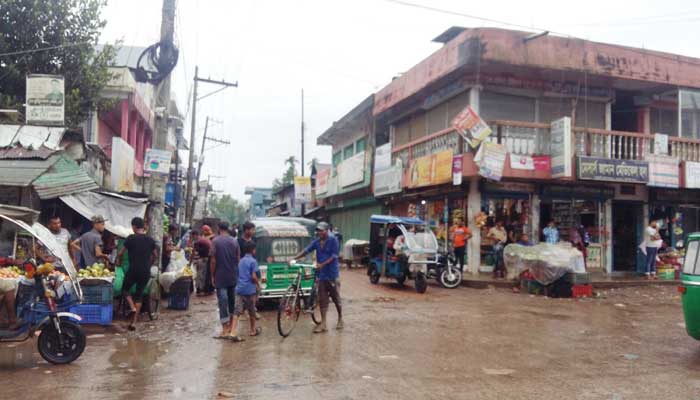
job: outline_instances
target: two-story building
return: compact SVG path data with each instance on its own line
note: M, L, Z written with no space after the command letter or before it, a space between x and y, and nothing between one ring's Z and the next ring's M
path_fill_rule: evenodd
M332 147L332 166L316 171L315 186L316 197L323 200L327 217L332 225L340 230L344 239L369 240L369 219L372 214L381 214L383 210L382 204L375 199L372 190L372 167L375 145L374 120L373 112L374 104L374 94L363 101L324 132L317 140L317 145L327 145Z
M437 231L444 231L455 215L464 215L474 235L468 247L468 262L472 272L494 263L486 233L496 221L503 221L515 235L528 234L533 241L541 240L543 226L554 219L564 240L568 240L571 229L583 226L591 237L587 267L608 272L635 271L639 262L637 247L643 239L643 229L650 219L662 221L662 233L667 244L673 245L685 234L699 229L700 181L700 60L678 55L564 37L493 28L464 29L455 26L436 38L443 46L375 94L372 109L376 144L391 143L391 167L400 169L400 192L378 197L391 213L400 215L415 214L429 221ZM493 131L484 140L471 143L453 128L453 120L469 106ZM334 160L339 159L338 150L334 145ZM325 137L319 144L330 144Z

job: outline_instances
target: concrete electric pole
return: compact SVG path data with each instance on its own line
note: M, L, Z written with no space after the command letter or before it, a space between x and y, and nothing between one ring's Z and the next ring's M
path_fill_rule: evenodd
M159 254L155 262L160 268L163 233L163 220L165 189L165 177L155 174L151 174L150 178L149 197L152 203L149 221L149 234L159 245ZM161 150L166 149L169 124L169 113L171 82L169 74L156 86L156 102L155 107L156 117L154 135L151 148ZM164 60L171 58L174 50L173 38L176 6L176 0L163 0L161 27L161 43L167 44L161 47L163 52L161 56Z
M194 211L193 190L193 184L194 173L193 169L194 163L194 148L196 128L196 109L197 101L207 97L229 87L238 87L238 82L232 83L202 78L198 77L198 66L196 66L195 71L193 92L192 101L192 115L191 126L190 149L187 176L186 198L185 209L185 218L186 222L191 224ZM208 83L223 86L219 90L209 93L199 98L197 96L198 82ZM203 157L201 153L199 157Z

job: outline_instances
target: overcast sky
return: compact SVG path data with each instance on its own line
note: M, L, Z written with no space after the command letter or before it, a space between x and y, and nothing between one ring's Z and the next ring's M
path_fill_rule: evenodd
M270 186L273 179L282 175L284 158L300 154L300 90L305 90L306 147L307 161L316 156L323 162L329 162L331 150L326 146L316 146L316 137L366 97L384 86L394 76L409 69L441 46L430 40L452 25L469 27L496 26L517 29L511 26L399 4L384 0L277 0L180 0L177 5L176 38L180 51L180 60L173 74L173 92L183 113L187 111L195 65L199 65L200 76L239 82L239 88L231 88L198 102L197 125L202 130L207 116L221 122L210 125L210 135L231 141L232 145L206 150L202 176L221 175L226 178L212 180L216 188L243 200L245 186ZM700 58L700 4L691 0L666 1L638 0L633 3L593 0L565 5L558 1L496 1L474 2L439 0L406 0L411 3L541 29L545 29L587 39L677 53ZM161 0L110 0L104 15L108 22L103 35L103 41L123 40L125 45L146 46L158 41L162 4ZM200 95L218 88L200 83ZM198 131L196 147L199 151L203 131ZM185 133L189 137L189 121Z

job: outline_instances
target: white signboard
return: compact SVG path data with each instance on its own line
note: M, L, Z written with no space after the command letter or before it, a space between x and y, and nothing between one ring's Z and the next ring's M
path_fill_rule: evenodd
M648 155L644 158L649 162L649 179L648 186L671 188L679 188L680 182L679 159L666 155Z
M468 106L454 117L451 123L452 126L472 148L476 148L482 141L492 133L491 129L481 117L469 106Z
M552 178L572 177L572 136L571 121L570 117L564 117L551 122L551 174Z
M700 162L694 162L686 161L684 169L685 175L685 188L700 189Z
M668 155L668 135L664 134L656 133L654 136L654 145L653 154L660 155Z
M134 149L125 141L118 137L112 137L111 162L111 189L118 192L123 191L135 191L135 186L134 174L135 154Z
M143 167L145 172L155 173L162 174L167 174L170 172L171 160L172 155L170 151L165 150L147 149L145 155L144 165Z
M361 152L341 162L338 168L338 187L344 188L364 181L365 152Z
M26 121L28 124L57 125L64 126L65 95L64 77L56 75L27 75L26 82Z
M381 196L401 192L401 179L402 169L401 165L392 166L391 161L391 143L387 143L376 148L374 164L374 196Z
M311 178L307 176L295 176L294 181L295 199L297 202L306 203L311 201Z
M374 172L386 170L391 167L391 154L392 150L391 143L387 143L377 147L375 151L374 168Z
M509 154L510 166L512 169L523 170L535 170L534 163L534 159L530 156L516 155L511 153Z

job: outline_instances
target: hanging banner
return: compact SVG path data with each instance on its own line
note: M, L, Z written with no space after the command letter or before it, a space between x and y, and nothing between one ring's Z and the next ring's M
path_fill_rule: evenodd
M696 162L684 161L685 188L691 188L696 189L700 188L700 163Z
M64 121L65 98L64 95L65 90L64 77L57 75L47 75L31 74L26 76L26 123L31 124L54 125L64 126Z
M479 168L479 174L484 177L491 180L500 181L502 177L503 169L505 165L506 158L508 153L505 146L489 142L483 142L475 159L475 160Z
M668 155L668 135L664 134L656 133L654 135L654 145L653 154L658 155Z
M144 165L144 172L163 174L169 174L170 170L172 153L169 151L165 150L147 149L145 154Z
M311 201L311 178L306 176L295 176L294 180L295 200L303 203Z
M580 156L578 159L578 178L584 180L609 181L629 183L648 183L649 179L649 165L647 161L611 159L605 158Z
M472 148L476 148L481 142L491 134L492 130L480 116L469 106L468 106L453 118L451 122L452 127L457 131Z
M564 117L551 122L551 174L552 178L565 178L572 177L572 142L571 117Z
M135 153L133 148L125 141L118 137L112 137L111 160L111 188L113 191L120 192L124 191L128 192L135 191L134 167Z
M453 156L452 162L452 167L453 185L458 186L462 184L463 178L463 158L461 154Z
M532 156L515 155L511 153L509 156L510 166L512 169L523 170L535 170L534 160Z
M648 186L668 188L679 188L680 184L680 180L679 159L665 155L652 155L650 154L645 157L649 164L649 179Z
M412 161L410 169L409 187L413 188L434 185L450 182L452 177L453 150L446 150L441 152L418 158Z
M321 194L326 194L328 191L328 181L330 176L331 170L330 168L325 168L317 171L316 178L316 194L320 195Z

